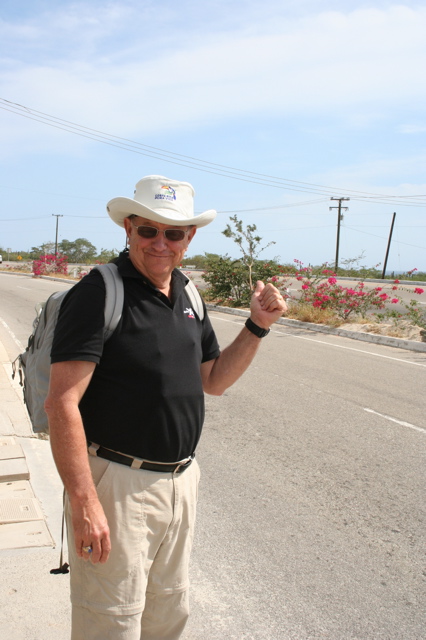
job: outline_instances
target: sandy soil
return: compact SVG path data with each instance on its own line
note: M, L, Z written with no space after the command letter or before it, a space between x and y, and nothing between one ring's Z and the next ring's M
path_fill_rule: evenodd
M420 327L410 324L406 321L400 321L396 324L392 323L387 324L385 323L348 323L340 326L339 329L351 331L358 331L380 335L383 335L410 340L419 341L423 340L420 332L423 330Z

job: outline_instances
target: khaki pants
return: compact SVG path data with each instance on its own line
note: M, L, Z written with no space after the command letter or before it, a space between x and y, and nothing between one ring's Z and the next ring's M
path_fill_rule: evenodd
M188 597L188 566L194 531L199 475L199 468L196 461L181 474L161 473L134 469L99 458L89 456L93 478L110 527L112 550L107 563L95 565L78 558L75 552L68 500L66 508L71 579L72 623L72 640L177 640L183 631L189 614Z

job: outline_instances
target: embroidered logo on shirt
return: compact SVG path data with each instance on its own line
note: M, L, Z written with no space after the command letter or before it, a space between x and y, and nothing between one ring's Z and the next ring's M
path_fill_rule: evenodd
M188 318L190 318L194 319L195 318L194 311L193 312L192 308L187 308L184 310L184 314L188 314Z

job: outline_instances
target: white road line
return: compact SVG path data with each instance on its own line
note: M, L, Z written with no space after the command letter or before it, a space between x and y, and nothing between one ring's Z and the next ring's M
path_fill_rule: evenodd
M300 336L289 333L282 330L274 329L270 331L279 335L288 336L292 338L305 340L341 349L353 351L373 356L387 359L412 365L420 366L426 368L426 364L404 360L404 359L385 355L383 354L378 354L365 350L327 342L319 339L306 336ZM222 318L218 316L213 316L219 320L235 324L243 324L243 322L238 320L230 320L226 318ZM329 337L333 337L331 333ZM345 335L340 337L346 337Z
M282 335L286 335L294 338L298 338L326 345L341 349L353 351L370 355L376 357L393 360L394 361L406 363L412 365L420 366L426 368L426 364L404 360L405 359L375 353L365 350L347 346L331 343L317 339L303 336L295 336L289 333L274 330L274 332L278 333ZM344 335L339 337L345 337ZM330 334L331 338L333 336Z
M426 433L426 429L414 425L410 423L393 418L384 414L379 413L371 409L367 408L364 407L364 410L368 412L376 415L398 424L402 426L410 428L423 433Z
M0 321L3 326L7 331L21 352L22 352L26 349L24 347L16 336L9 327L7 323L1 318L0 317Z

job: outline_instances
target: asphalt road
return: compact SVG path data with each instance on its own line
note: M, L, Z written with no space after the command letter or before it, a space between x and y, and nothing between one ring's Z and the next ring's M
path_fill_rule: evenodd
M425 638L424 587L426 404L424 398L426 378L426 355L277 325L263 343L254 364L246 374L220 398L206 397L206 421L198 456L202 472L197 532L192 563L192 616L183 640L420 640ZM0 336L9 352L17 351L16 341L26 342L32 319L34 303L67 284L0 274ZM211 317L222 347L229 343L240 329L245 319L214 312Z

